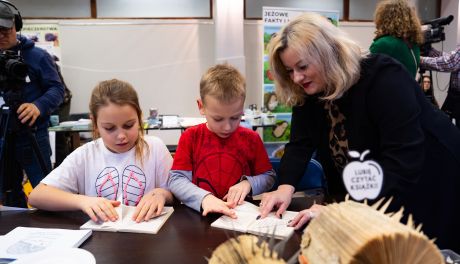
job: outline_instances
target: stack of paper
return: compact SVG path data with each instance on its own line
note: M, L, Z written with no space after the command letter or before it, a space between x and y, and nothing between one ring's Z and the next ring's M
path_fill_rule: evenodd
M9 259L16 259L18 260L32 254L52 250L78 247L92 234L92 230L77 230L59 229L41 228L21 227L17 227L4 236L0 238L0 258Z

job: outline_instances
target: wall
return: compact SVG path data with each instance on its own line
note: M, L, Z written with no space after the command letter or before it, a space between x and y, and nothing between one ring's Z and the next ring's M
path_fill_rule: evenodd
M205 70L217 62L228 61L234 64L246 74L248 91L246 105L254 103L260 105L262 98L262 39L263 23L258 20L243 20L242 13L234 11L242 6L242 0L230 4L229 0L214 1L216 17L212 20L97 20L25 21L35 23L58 22L60 26L60 40L62 55L62 70L67 83L74 95L71 109L71 113L87 112L90 93L92 89L100 80L118 78L131 82L139 93L142 110L147 114L150 107L158 107L160 114L177 114L183 116L199 116L195 100L199 96L198 89L200 77ZM452 14L456 16L454 22L445 28L446 34L444 50L453 50L459 37L459 0L443 0L442 9L442 16ZM339 25L365 49L369 47L375 32L374 24L369 22L343 22ZM167 132L156 132L169 144L176 144L179 133ZM440 88L444 89L448 81L448 74L439 73L437 79ZM435 94L439 101L443 102L446 93L437 88ZM231 11L227 12L225 8L230 7ZM441 45L435 45L439 50Z
M159 109L160 114L178 114L182 116L199 116L195 100L199 94L198 90L200 76L207 68L214 64L214 26L212 22L206 20L178 21L114 21L103 20L99 21L69 21L61 22L60 28L61 32L62 70L67 84L73 92L71 113L88 112L88 103L92 88L101 80L117 78L131 82L138 92L143 112L147 114L150 107L155 107ZM167 132L153 132L163 138L167 144L176 144L179 134L175 131Z

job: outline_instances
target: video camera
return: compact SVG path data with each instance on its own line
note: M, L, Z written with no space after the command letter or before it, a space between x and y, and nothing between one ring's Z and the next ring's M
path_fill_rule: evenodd
M424 22L422 25L422 32L424 36L424 42L421 47L421 54L426 55L431 48L431 44L439 42L445 40L444 25L448 25L453 21L454 17L452 14L448 16L439 18Z
M25 83L26 77L28 72L28 68L27 64L23 61L22 57L18 55L12 51L5 51L2 53L0 53L0 90L5 93L12 89L17 89L21 88L23 83Z
M5 51L2 53L0 53L0 96L2 96L6 105L11 107L15 111L22 101L22 88L26 82L26 78L28 73L28 67L25 63L21 56L12 51Z

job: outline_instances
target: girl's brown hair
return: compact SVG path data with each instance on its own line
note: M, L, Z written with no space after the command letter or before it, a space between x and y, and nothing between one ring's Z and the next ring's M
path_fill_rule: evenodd
M143 156L144 152L149 153L148 146L144 138L144 134L142 114L140 107L137 93L131 84L117 79L112 79L110 80L102 81L93 89L89 105L90 113L92 118L93 130L93 138L96 139L100 137L98 130L97 124L98 112L100 108L106 106L110 103L112 103L120 106L129 105L135 110L137 114L139 127L138 138L135 144L135 153L136 159L141 161L143 164Z

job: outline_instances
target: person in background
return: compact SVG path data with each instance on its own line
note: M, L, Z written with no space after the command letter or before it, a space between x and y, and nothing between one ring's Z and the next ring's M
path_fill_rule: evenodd
M116 79L101 82L95 87L92 93L89 105L95 140L76 149L31 192L29 199L31 205L40 209L54 211L81 210L85 213L94 221L115 221L119 217L114 208L122 204L137 207L132 219L138 222L147 221L161 213L165 203L172 203L173 195L166 189L169 170L172 164L172 158L164 143L158 138L153 136L145 137L142 122L142 114L139 104L137 93L130 84Z
M434 95L433 87L431 77L428 75L424 75L422 76L421 85L426 98L434 105L438 108L439 108L439 106L436 99Z
M430 49L427 57L421 57L421 68L427 70L433 70L443 72L450 72L450 79L448 93L446 98L441 108L444 111L454 120L457 127L460 128L460 45L459 43L454 51L448 52L440 52L433 48Z
M274 185L275 175L263 144L258 134L250 129L239 126L243 110L246 90L244 77L232 66L224 64L212 67L202 76L200 84L200 98L197 102L200 113L206 117L206 123L189 128L181 135L175 156L168 183L170 190L181 202L197 211L201 211L204 216L211 212L224 214L235 218L234 207L242 203L248 195L256 195L267 191Z
M421 29L421 24L414 7L410 6L408 0L386 0L378 2L374 16L374 20L376 27L375 38L369 49L371 53L380 53L385 54L395 59L404 65L411 75L415 78L420 62L420 47L423 43L423 35Z
M57 71L65 90L64 96L64 100L52 114L53 115L57 115L59 119L59 123L60 122L70 121L70 113L72 93L66 84L63 77L60 67L57 63L59 60L58 56L53 55L53 59L55 60L55 64ZM56 167L60 165L67 155L69 155L71 151L71 136L67 133L56 133L55 138L56 136L55 153L56 161L54 166Z
M11 206L27 207L26 200L22 187L23 169L33 188L44 178L47 172L51 170L51 149L48 131L50 113L54 111L63 100L64 96L64 87L57 72L54 61L48 52L35 46L34 42L17 33L21 30L22 22L20 15L13 12L15 6L0 0L0 53L6 52L21 56L28 68L25 82L19 90L20 95L22 101L14 114L14 118L10 119L10 127L16 127L13 122L19 124L18 131L12 131L4 142L11 146L12 153L5 155L9 157L9 164L5 164L5 160L2 160L0 166L13 168L14 172L9 171L4 175L0 175L0 182L7 181L9 186L0 186L2 190L0 194L7 193L7 197L3 197L4 203ZM29 132L33 132L34 138L38 145L39 153L35 153L33 147L33 139L29 136ZM15 100L9 97L9 93L4 93L5 102ZM40 166L38 155L43 158L45 169Z
M441 248L460 249L458 241L460 234L456 209L460 203L460 131L454 127L447 116L427 101L419 85L407 71L403 70L404 66L387 56L379 54L366 54L345 33L319 14L307 13L290 21L271 39L268 50L270 67L275 79L275 85L281 102L293 107L290 139L285 148L285 153L281 160L278 178L280 183L276 191L263 194L261 202L261 216L265 218L272 209L279 215L284 212L290 203L297 184L305 173L308 162L315 151L324 171L327 184L327 200L344 200L347 190L341 177L344 168L351 160L347 153L352 150L361 153L370 150L368 157L381 165L383 172L383 183L380 191L372 203L382 198L394 198L389 208L393 212L404 206L406 216L411 213L417 224L423 223L422 230ZM321 206L317 205L300 213L289 225L299 228L321 211Z

